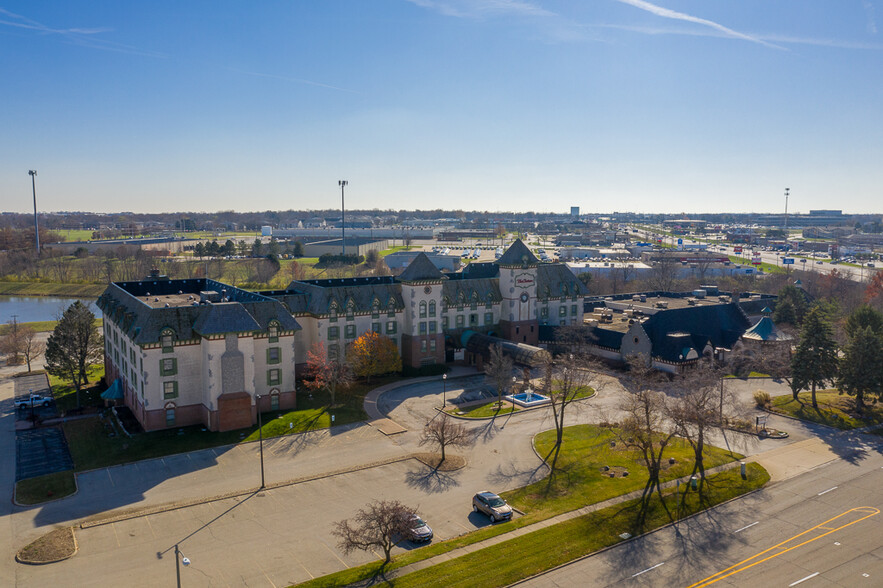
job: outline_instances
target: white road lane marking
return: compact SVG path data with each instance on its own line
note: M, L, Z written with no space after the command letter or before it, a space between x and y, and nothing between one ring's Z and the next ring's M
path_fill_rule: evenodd
M816 572L812 574L794 582L790 584L789 583L789 588L790 588L799 584L805 581L815 577L819 575L820 572Z
M633 578L659 567L665 563L666 562L662 562L660 563L655 565L651 567L636 573L631 576Z
M760 523L758 522L760 521L756 521L752 523L734 531L734 533L738 533L751 527Z
M838 488L838 486L835 486L819 493L818 492L818 496L820 496L832 491Z

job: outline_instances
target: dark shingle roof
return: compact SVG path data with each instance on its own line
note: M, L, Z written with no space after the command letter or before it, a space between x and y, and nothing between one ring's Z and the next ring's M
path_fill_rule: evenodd
M497 265L512 267L526 267L539 265L539 260L520 239L517 239L497 261Z
M641 324L651 340L653 356L672 362L680 361L684 346L691 346L701 353L707 343L715 347L731 348L751 324L736 303L730 303L665 310L652 315Z
M545 298L547 293L549 298L560 298L564 293L566 287L567 296L571 296L575 293L579 296L583 297L587 294L587 290L584 284L563 264L541 264L537 269L537 296L540 298Z
M398 277L398 280L402 282L441 281L446 278L437 267L432 262L425 253L421 252L407 267Z

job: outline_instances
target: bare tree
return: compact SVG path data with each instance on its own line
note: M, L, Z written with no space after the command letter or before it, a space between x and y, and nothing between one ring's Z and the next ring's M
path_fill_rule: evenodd
M30 373L32 362L44 352L46 348L46 344L38 338L37 332L32 328L28 326L19 327L19 338L21 342L21 352L26 362L28 370Z
M550 466L551 470L549 483L551 484L555 474L557 462L562 444L565 424L565 414L570 404L582 397L589 390L590 368L595 366L587 357L569 354L558 357L554 362L550 359L546 362L544 372L544 388L550 399L556 431L556 442L550 454L554 453Z
M7 332L0 340L0 352L10 356L7 361L9 365L18 365L20 362L20 356L23 352L23 340L22 336L24 327L13 321L9 321Z
M676 426L678 435L687 440L694 452L694 467L691 475L699 475L698 491L701 497L704 489L705 475L704 454L706 437L710 430L721 427L723 422L722 408L723 398L722 374L711 365L705 362L699 364L676 380L675 393L668 406L670 417Z
M338 547L347 554L357 550L367 551L376 547L382 549L385 557L384 566L390 561L392 548L410 537L410 520L416 510L397 501L388 501L382 500L370 503L366 508L360 510L352 520L343 520L335 523L332 534L339 538Z
M621 442L638 452L641 456L648 473L648 478L642 493L640 511L636 521L638 527L642 526L649 511L649 505L654 489L665 507L661 492L660 477L664 452L677 432L676 428L666 417L669 412L665 394L653 388L662 388L661 376L652 368L639 358L629 358L630 370L622 382L628 392L621 400L618 408L624 415L619 425L617 434Z
M474 441L474 435L461 423L457 422L442 411L438 416L428 422L424 429L419 442L420 446L429 445L441 452L439 466L446 458L445 452L446 447L469 447Z
M503 391L508 385L511 380L513 367L513 359L504 353L501 344L495 344L490 347L490 355L489 360L485 367L485 373L494 383L498 392L498 405L502 407L502 399Z
M672 291L677 280L677 274L678 270L681 265L679 260L669 255L664 255L652 264L649 280L652 289L665 292Z

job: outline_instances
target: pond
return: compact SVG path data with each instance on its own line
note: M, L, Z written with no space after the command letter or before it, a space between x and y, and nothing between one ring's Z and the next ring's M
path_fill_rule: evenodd
M0 295L0 323L5 324L12 321L14 316L18 323L56 320L57 316L78 298L72 298L41 296L12 296ZM101 311L95 305L95 299L79 299L84 303L88 303L90 309L98 318L102 316Z

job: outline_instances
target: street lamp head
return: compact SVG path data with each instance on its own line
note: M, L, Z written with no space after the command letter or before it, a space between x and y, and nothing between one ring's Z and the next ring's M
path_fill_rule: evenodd
M348 185L348 181L346 180L340 180L339 182L339 186L344 186Z
M447 378L447 374L443 374L442 378L444 379L442 380L446 380Z
M37 175L37 171L35 170L29 170L29 172L28 172L30 176L35 176Z
M182 564L185 566L189 566L191 562L188 557L183 557L182 560Z

